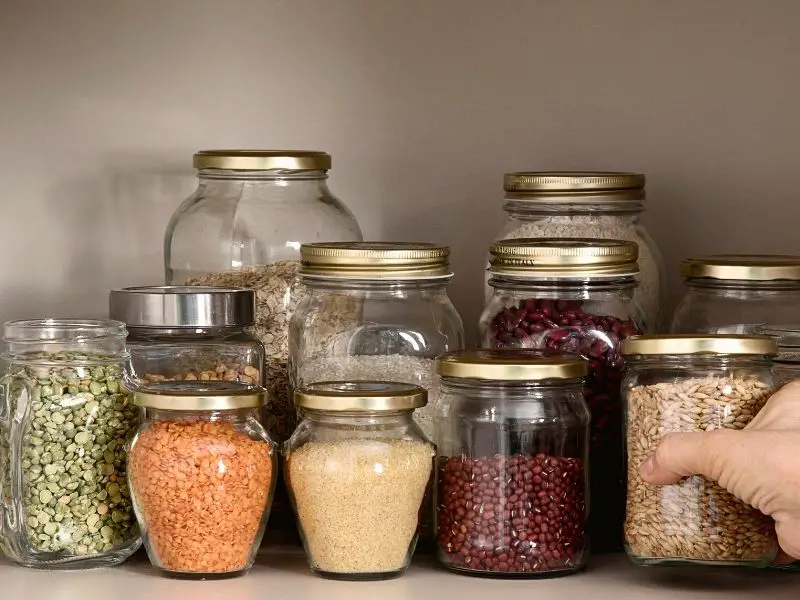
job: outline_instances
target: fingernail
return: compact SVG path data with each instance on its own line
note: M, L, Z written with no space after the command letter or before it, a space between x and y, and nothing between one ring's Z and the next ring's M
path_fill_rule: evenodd
M649 477L654 473L655 469L654 461L652 457L648 457L643 463L641 467L641 472L644 477Z

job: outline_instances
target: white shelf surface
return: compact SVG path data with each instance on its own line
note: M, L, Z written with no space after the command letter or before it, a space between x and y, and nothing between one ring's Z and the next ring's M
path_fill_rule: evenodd
M441 569L428 556L418 559L406 575L393 580L377 582L345 582L326 580L310 574L301 556L267 555L261 555L252 571L244 577L218 581L190 581L165 578L149 567L146 560L138 558L120 567L87 571L41 571L17 567L0 558L0 599L5 600L355 600L555 600L694 600L703 598L726 600L800 600L800 573L718 568L645 568L633 566L623 555L594 557L585 572L563 578L532 580L509 580L468 577L449 573Z

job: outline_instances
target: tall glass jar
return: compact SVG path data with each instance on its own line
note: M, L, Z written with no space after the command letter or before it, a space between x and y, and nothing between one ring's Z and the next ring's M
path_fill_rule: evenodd
M131 355L134 379L141 385L162 381L235 381L257 385L261 383L264 363L264 346L248 330L255 322L255 292L249 289L194 286L146 286L124 288L111 291L109 301L110 318L125 322L129 332L127 343Z
M604 507L604 512L594 514L590 524L594 549L600 552L621 550L625 492L623 460L624 456L620 384L623 374L623 360L619 353L619 344L625 337L643 332L644 318L634 296L638 269L636 244L620 240L526 239L494 243L491 247L490 283L494 291L480 318L480 342L484 348L547 348L580 355L590 361L590 371L585 384L586 399L592 416L590 453L592 462L591 487L593 502Z
M403 383L362 381L358 382L321 382L296 391L295 401L303 410L304 419L285 446L286 475L309 563L315 573L333 579L358 580L385 579L401 575L407 570L416 544L421 509L431 477L435 449L412 419L412 411L425 405L428 396L421 387Z
M137 518L151 564L167 575L199 579L231 577L246 573L253 565L267 522L277 475L276 447L258 420L259 409L265 403L265 389L234 381L184 381L154 383L136 390L135 403L146 410L146 419L130 444L128 476Z
M438 382L434 359L441 353L464 348L464 332L462 320L447 294L447 287L453 276L449 267L447 247L420 243L363 242L306 244L302 246L301 279L308 292L297 308L289 327L290 371L295 388L319 381L342 380L388 380L420 385L428 391L429 404L415 412L417 423L429 438L432 434L432 410L438 398Z
M277 443L287 439L295 426L295 414L289 390L288 370L288 323L305 290L298 280L301 243L320 241L357 241L362 239L358 223L344 204L330 192L326 183L332 157L324 152L290 151L207 150L194 155L194 166L198 169L199 187L173 214L165 234L166 279L168 284L243 287L256 290L256 323L252 330L265 346L265 385L268 391L265 426Z
M645 208L645 176L641 174L612 172L521 172L505 174L504 181L506 222L496 241L515 238L594 238L619 239L637 243L639 250L639 286L636 291L637 299L644 311L649 329L659 330L665 318L662 299L666 296L666 274L660 251L640 220ZM491 294L491 289L487 284L487 299Z
M138 423L138 413L122 383L129 365L129 356L125 348L126 328L122 322L60 319L10 321L5 324L5 374L0 382L0 546L9 559L24 566L52 569L93 568L120 564L137 550L141 542L125 478L126 460L125 448Z
M685 292L673 316L671 327L672 333L753 333L758 326L800 322L800 256L736 255L720 255L687 259L681 265L686 287Z
M665 435L675 432L694 432L721 429L743 430L766 403L775 388L769 360L776 352L776 341L764 336L730 335L686 335L633 336L622 343L622 351L628 361L623 391L626 403L628 484L625 538L627 554L638 564L690 564L768 566L778 550L773 519L734 497L719 485L700 476L688 477L673 485L657 486L646 484L640 476L641 464L654 452Z
M588 427L590 416L581 390L588 363L578 357L533 350L480 350L451 353L438 359L443 395L436 414L436 435L440 441L435 490L437 555L440 561L454 572L495 576L537 577L569 574L583 568L589 553L587 529L588 500ZM608 507L594 502L598 513L604 515Z

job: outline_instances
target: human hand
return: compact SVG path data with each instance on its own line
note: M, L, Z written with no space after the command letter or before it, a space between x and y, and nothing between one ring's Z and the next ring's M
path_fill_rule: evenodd
M800 379L786 385L773 395L754 419L742 430L720 429L708 432L674 433L666 435L653 455L642 464L641 473L644 481L651 484L664 485L677 483L682 478L693 475L701 475L716 482L732 494L775 520L778 539L782 551L795 559L800 559Z

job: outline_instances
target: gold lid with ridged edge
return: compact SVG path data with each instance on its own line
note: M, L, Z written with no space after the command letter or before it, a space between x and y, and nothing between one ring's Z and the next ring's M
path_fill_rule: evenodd
M619 276L633 276L639 272L638 262L638 247L636 243L622 240L577 238L517 238L496 242L490 245L490 273L522 277L552 277L559 278Z
M223 149L221 150L202 150L194 154L193 164L196 169L213 169L243 171L283 170L292 171L327 170L331 168L331 156L325 152L304 150L251 150Z
M687 355L702 354L711 355L715 354L724 355L747 355L772 356L777 354L777 340L764 335L720 334L655 334L629 337L622 341L620 353L624 355Z
M453 276L449 266L449 256L450 252L449 247L428 243L394 242L340 242L303 244L300 249L301 257L300 275L304 277L317 278L354 279L365 280L448 278Z
M499 350L481 349L453 352L440 356L437 360L437 370L440 376L463 379L477 379L499 381L537 381L551 379L580 379L588 375L588 362L580 357L539 350L509 349Z
M134 389L134 404L144 408L172 411L217 411L260 408L266 401L266 389L258 386L243 383L216 381L198 381L168 381L144 384Z
M405 383L381 381L323 381L308 385L294 392L295 405L306 410L342 412L384 412L410 410L426 406L428 398L427 390L419 386Z
M507 196L513 199L541 203L586 203L626 201L635 202L645 200L645 178L643 174L624 172L543 171L545 172L517 172L505 174L503 186Z
M681 275L687 279L697 279L701 278L742 281L800 280L800 256L780 255L711 255L686 259L681 264Z

